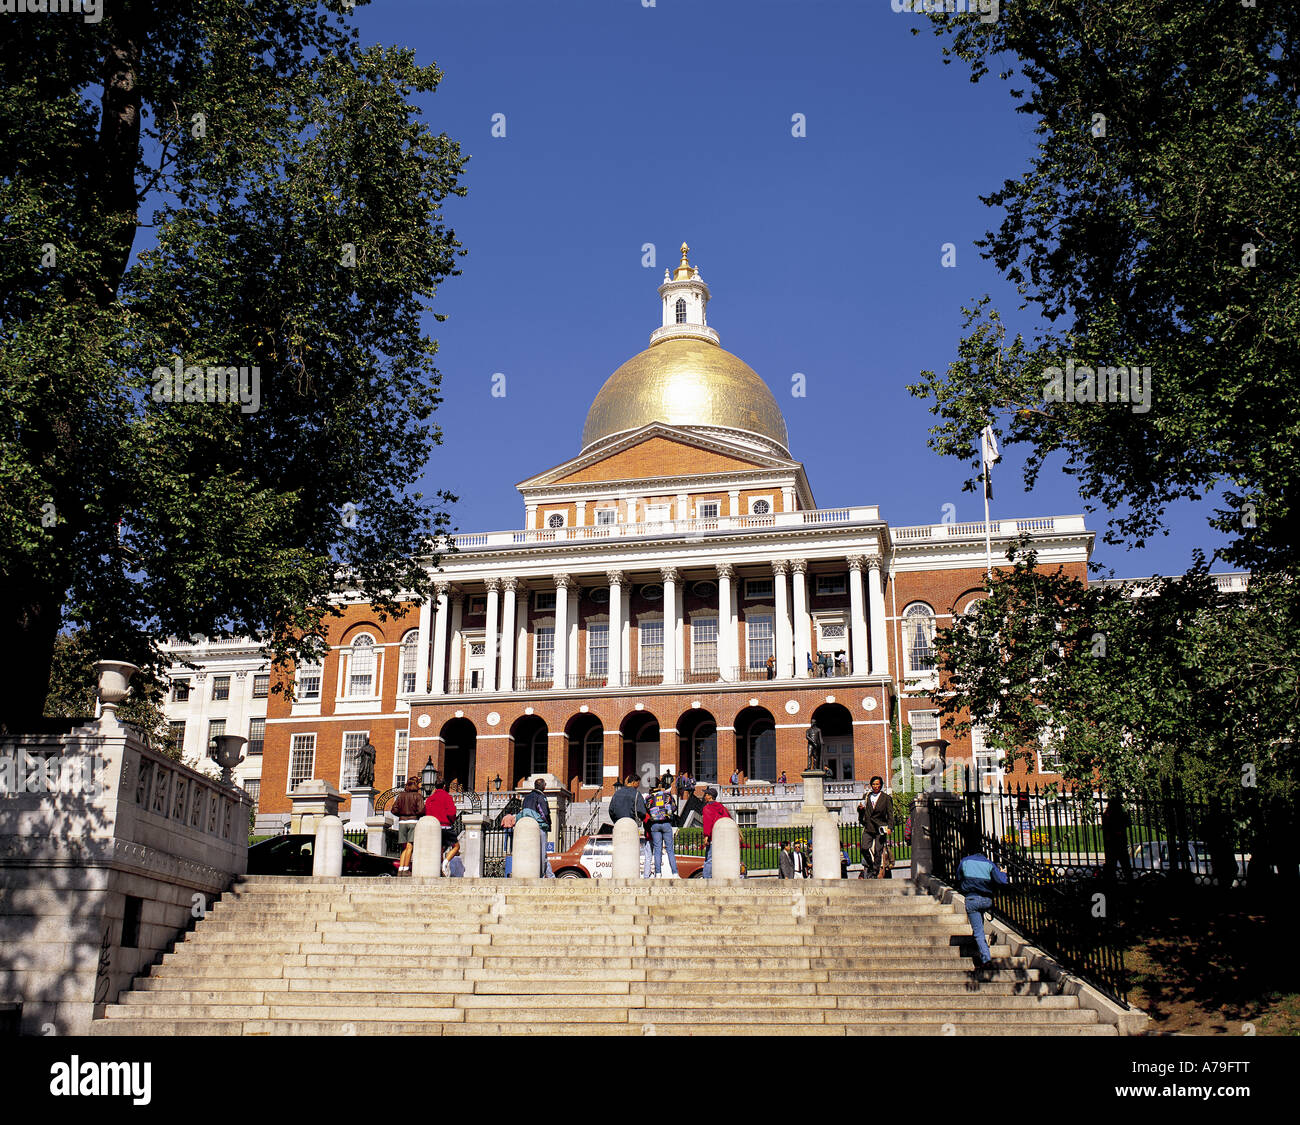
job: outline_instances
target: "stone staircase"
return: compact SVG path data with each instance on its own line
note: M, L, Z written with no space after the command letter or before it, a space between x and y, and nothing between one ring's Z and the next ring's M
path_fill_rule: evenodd
M1002 968L973 973L967 919L899 881L586 881L312 879L249 877L220 900L206 918L92 1026L97 1035L470 1034L953 1034L1116 1035L1116 1029L1049 984L1004 945L991 949Z

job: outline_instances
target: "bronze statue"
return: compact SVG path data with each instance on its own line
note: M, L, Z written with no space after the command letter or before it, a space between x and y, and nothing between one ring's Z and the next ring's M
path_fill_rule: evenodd
M358 755L355 786L361 788L373 788L374 780L374 768L376 757L376 749L368 740L365 745L357 751Z
M823 744L821 731L815 721L811 721L805 733L808 751L807 763L805 769L807 771L821 769L820 762Z

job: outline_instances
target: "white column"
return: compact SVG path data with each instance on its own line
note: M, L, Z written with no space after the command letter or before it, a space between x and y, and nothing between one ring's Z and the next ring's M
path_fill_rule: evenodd
M567 574L555 574L556 592L555 629L553 647L553 687L562 688L567 685L568 661L568 592L572 578Z
M809 674L811 621L808 608L807 583L806 579L807 561L802 559L791 560L791 567L793 587L794 631L794 675L798 678L807 678Z
M586 509L587 503L584 499L576 502L576 511L575 526L581 527L586 525Z
M463 652L464 644L462 631L464 596L462 591L456 590L451 595L451 611L450 626L452 638L451 643L451 668L450 677L456 692L463 690L461 683L463 676Z
M515 634L517 577L507 576L502 579L503 598L501 626L500 659L501 670L499 684L500 690L511 692L514 688L515 660Z
M525 529L534 529L536 522L537 504L526 504Z
M608 656L608 682L610 686L618 686L622 683L623 663L622 659L623 649L623 590L624 576L621 571L613 570L607 573L609 592Z
M734 569L730 563L717 564L719 620L718 645L720 675L723 680L731 680L734 674L733 670L738 666L736 639L736 620L733 607L732 584Z
M624 670L630 670L631 662L631 651L630 604L632 585L629 581L623 588L622 597L622 631L623 635L621 639L623 665Z
M867 635L862 584L862 574L864 559L859 555L848 558L849 574L851 630L851 664L854 675L866 675L869 670L869 665Z
M728 491L728 514L733 517L743 514L740 508L740 494L739 489L733 489Z
M782 489L782 511L787 512L794 510L795 504L795 491L793 486L784 486Z
M446 582L435 584L436 598L436 607L434 613L433 668L432 691L436 694L443 694L446 690L446 655L448 631L449 587Z
M420 609L417 638L416 671L415 692L423 694L428 692L428 670L430 665L431 647L431 627L434 614L431 602L426 599L421 605ZM399 687L400 685L401 669L399 664Z
M498 614L499 602L500 580L494 577L486 580L487 597L486 602L485 641L485 677L484 690L490 692L497 691L497 667L499 618Z
M887 634L883 586L884 578L881 559L876 556L867 560L869 569L868 582L869 619L870 635L870 667L872 674L887 675Z
M515 666L519 677L527 677L531 675L528 665L528 612L529 602L528 597L529 587L521 580L517 586L516 600L517 610L517 633Z
M676 520L686 520L691 518L691 514L689 508L689 503L688 494L678 494L676 498Z
M792 637L790 620L787 575L789 564L782 559L772 563L774 578L776 620L775 625L776 673L779 678L790 678L792 674Z
M585 671L578 662L579 605L580 589L575 582L569 590L568 637L568 667L573 674L581 674Z
M664 625L663 662L663 684L674 684L678 682L677 652L678 619L680 608L678 602L676 585L678 574L676 568L665 567L660 570L663 587Z

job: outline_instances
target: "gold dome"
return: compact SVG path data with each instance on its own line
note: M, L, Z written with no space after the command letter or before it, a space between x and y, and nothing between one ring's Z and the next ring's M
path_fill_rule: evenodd
M718 427L746 431L772 440L788 455L788 440L784 420L773 394L760 377L738 357L709 342L687 338L666 338L628 360L609 377L595 398L585 422L582 441L584 449L609 436L659 421L673 425Z

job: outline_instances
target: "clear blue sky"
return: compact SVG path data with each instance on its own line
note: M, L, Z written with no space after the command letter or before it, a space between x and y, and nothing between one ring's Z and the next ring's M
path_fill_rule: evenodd
M467 198L450 200L445 215L469 253L436 301L447 322L429 326L440 342L445 440L431 460L427 483L459 494L454 521L464 531L522 527L517 482L578 452L584 415L601 384L619 364L645 347L661 316L655 289L684 239L713 294L708 316L725 346L765 377L785 412L793 455L804 462L819 507L875 503L894 525L938 521L945 503L956 504L958 520L983 519L981 495L959 490L967 469L927 449L928 408L904 390L922 369L945 370L960 335L960 305L988 291L1014 326L1018 301L972 244L1000 218L977 199L1026 167L1033 143L1030 118L1014 113L1004 83L971 84L962 65L945 66L924 17L892 12L888 0L660 0L650 9L637 0L378 0L354 13L364 40L408 47L446 72L440 91L425 102L429 124L458 140L468 155ZM1211 550L1223 541L1205 525L1208 504L1174 509L1172 534L1136 551L1098 545L1094 557L1123 576L1182 571L1196 545ZM1082 512L1078 490L1057 462L1026 495L1015 450L995 472L994 518ZM941 245L957 244L957 268L941 268ZM807 375L807 397L790 396L794 372ZM507 396L491 397L492 375L505 373ZM658 249L655 268L640 264L645 242ZM506 137L491 136L493 114L505 114ZM806 115L806 138L791 136L795 113Z

